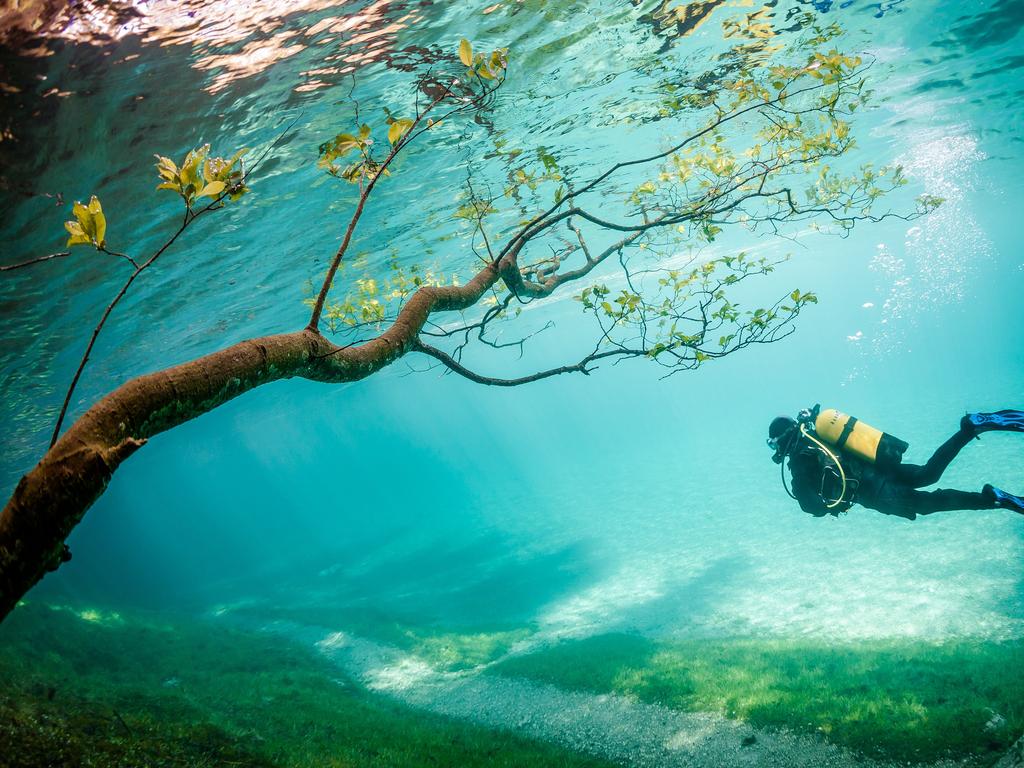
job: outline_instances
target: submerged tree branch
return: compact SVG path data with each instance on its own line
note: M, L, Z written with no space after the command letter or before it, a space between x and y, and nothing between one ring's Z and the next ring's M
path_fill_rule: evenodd
M100 249L104 252L127 259L135 268L114 298L108 305L94 329L74 375L67 390L51 436L50 447L56 443L72 397L99 335L113 310L125 295L136 278L156 261L200 215L215 209L218 199L208 205L190 218L186 217L172 236L147 260L140 265L129 256Z
M511 379L498 378L481 375L470 370L443 351L417 340L411 350L420 352L436 359L450 370L476 383L492 386L507 387L513 387L531 383L562 374L576 372L588 375L591 371L587 368L588 358L576 364L563 366Z
M385 159L375 171L366 186L361 189L355 210L348 224L341 244L333 257L314 303L307 329L317 331L326 300L344 256L350 244L353 233L365 207L366 202L377 183L385 174L389 166L397 155L426 131L428 127L420 128L425 118L443 101L451 96L453 87L459 81L453 81L445 86L426 108L417 113L406 133L392 147ZM500 79L495 85L484 89L479 95L465 103L447 112L441 119L445 119L455 113L478 105L487 99L504 81Z
M70 556L62 542L102 492L119 465L154 436L209 411L247 391L270 382L295 377L330 383L359 381L395 361L413 348L417 335L431 313L462 310L474 305L499 278L497 269L489 264L464 286L423 286L410 298L392 325L377 337L357 347L339 348L316 332L308 330L248 340L190 362L130 380L90 407L51 447L37 466L23 477L0 515L0 618L4 617L29 588Z
M620 162L547 208L517 227L501 248L487 240L480 214L476 219L488 253L483 266L465 285L432 285L417 281L415 290L402 291L396 315L382 310L369 319L395 318L365 342L338 346L318 332L326 301L370 193L397 153L426 130L421 121L456 86L431 83L442 91L408 125L379 166L364 153L368 179L316 297L308 326L300 331L250 339L189 362L129 380L95 403L60 435L72 395L104 324L138 275L150 266L198 216L214 208L221 198L196 213L191 207L195 194L182 192L187 208L178 231L146 262L130 261L135 269L97 323L64 401L49 451L22 479L0 514L0 620L45 573L70 557L64 541L124 461L152 437L203 414L252 389L281 379L302 378L326 383L353 382L371 375L413 351L428 355L459 375L488 386L517 386L569 373L590 373L598 361L647 357L674 372L690 369L753 344L770 343L788 335L801 308L815 297L798 291L766 308L743 312L726 297L726 289L751 276L771 272L774 262L727 256L676 269L676 253L652 254L657 268L639 271L630 268L629 257L662 237L671 247L698 234L711 243L718 224L734 216L766 227L816 216L837 221L845 228L873 216L867 207L881 193L878 173L864 175L863 183L847 183L822 171L809 191L810 204L800 207L787 184L767 184L769 178L843 153L853 144L835 124L838 100L848 78L859 77L859 60L846 73L846 57L831 55L819 65L840 79L786 91L799 77L823 75L802 63L774 94L752 87L727 111L715 104L716 118L664 151L640 159ZM516 378L493 378L476 373L462 362L462 351L474 330L479 341L496 348L509 346L484 337L488 324L503 318L513 301L525 304L588 278L617 254L626 287L618 293L596 280L576 297L601 328L592 351L577 362ZM746 162L721 148L717 137L689 170L701 174L694 190L670 166L661 175L679 182L642 202L635 192L625 223L580 207L578 196L594 191L619 169L662 161L685 162L674 154L693 145L698 147L730 120L775 109L764 141L772 146L766 160L753 151ZM814 107L834 125L820 134L799 130L799 115L808 110L785 100L813 93L832 84L837 94ZM562 220L579 245L565 242L532 264L519 264L525 249L542 242ZM430 318L437 313L466 311L491 294L497 303L453 330ZM487 103L497 86L484 85L482 94L465 96L441 118ZM420 336L462 338L454 354L426 344ZM574 220L601 231L612 243L594 247ZM650 291L643 290L644 277L658 281ZM63 255L53 254L4 271ZM584 263L569 266L580 254Z
M35 258L23 262L10 265L0 266L0 272L7 271L11 271L27 267L39 263L55 259L62 258L69 256L71 252L59 252Z

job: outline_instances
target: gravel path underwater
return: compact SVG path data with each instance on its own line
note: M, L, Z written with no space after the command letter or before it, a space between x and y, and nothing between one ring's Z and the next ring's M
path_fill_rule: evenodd
M405 651L345 633L277 621L263 629L313 647L369 689L416 708L558 744L583 753L642 768L681 766L688 768L724 768L744 766L771 768L894 768L898 764L872 760L818 738L784 731L765 731L715 713L684 712L614 694L595 694L562 690L557 687L483 673L487 665L463 672L443 672ZM943 759L925 768L951 768L962 763Z

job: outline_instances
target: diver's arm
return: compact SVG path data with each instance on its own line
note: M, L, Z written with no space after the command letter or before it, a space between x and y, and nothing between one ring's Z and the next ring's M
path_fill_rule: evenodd
M831 510L826 506L819 493L821 478L821 468L820 461L815 453L805 451L793 455L790 460L789 467L792 474L792 491L803 511L816 517L823 517L831 514Z
M831 514L831 510L826 507L816 492L811 495L797 495L797 499L800 506L803 511L816 517L823 517Z

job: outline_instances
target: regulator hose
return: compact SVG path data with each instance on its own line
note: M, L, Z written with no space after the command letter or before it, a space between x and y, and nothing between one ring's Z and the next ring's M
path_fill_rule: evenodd
M843 502L847 489L847 478L843 466L837 457L827 446L812 435L806 430L805 425L801 423L799 427L801 433L825 453L834 463L838 469L841 478L842 486L842 490L838 498L831 503L826 503L826 508L831 509L837 507Z

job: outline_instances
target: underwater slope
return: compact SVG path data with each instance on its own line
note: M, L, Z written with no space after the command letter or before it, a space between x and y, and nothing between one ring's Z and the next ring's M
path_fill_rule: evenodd
M371 690L387 694L410 706L500 729L510 729L527 737L553 742L576 751L631 766L684 766L691 768L756 765L785 767L812 766L879 768L907 763L871 759L818 738L781 729L760 729L714 712L684 712L628 696L571 691L518 678L482 674L489 665L453 672L442 670L403 650L352 635L278 621L266 628L315 647L347 674ZM918 765L941 766L978 765L977 759L942 759Z
M78 768L145 768L225 766L249 768L352 768L417 768L426 764L510 768L612 768L607 762L506 733L411 709L385 697L370 694L316 653L276 637L245 633L183 615L62 606L33 603L20 605L0 627L0 764L5 768Z

